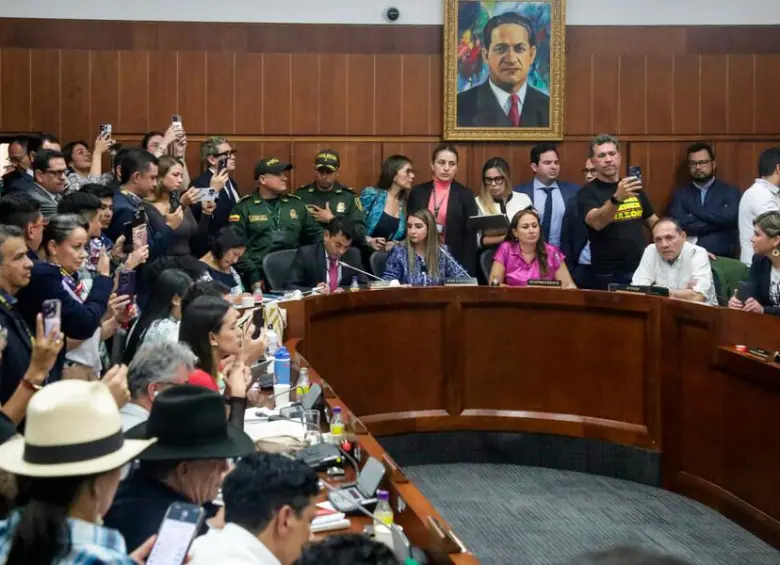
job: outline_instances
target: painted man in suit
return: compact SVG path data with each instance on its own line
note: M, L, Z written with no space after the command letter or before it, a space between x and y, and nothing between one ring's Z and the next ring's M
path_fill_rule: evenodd
M354 277L361 283L365 283L365 276L341 262L361 270L360 253L350 246L355 239L355 225L349 217L337 216L326 225L322 240L316 243L298 248L285 283L285 288L306 290L317 287L324 294L345 292Z
M545 241L557 247L561 247L563 221L567 203L574 197L579 189L578 185L559 181L560 163L558 152L556 145L549 143L540 143L532 148L530 154L531 168L536 176L532 182L515 187L514 190L528 196L541 217L541 226Z
M537 54L535 35L531 21L525 16L511 12L492 17L484 28L484 46L482 50L483 59L489 70L489 79L484 83L459 94L457 101L458 116L457 123L458 127L549 127L550 100L548 96L530 86L527 80Z

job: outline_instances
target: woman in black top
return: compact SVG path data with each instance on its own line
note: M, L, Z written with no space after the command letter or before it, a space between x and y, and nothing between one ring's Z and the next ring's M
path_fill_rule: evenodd
M762 313L780 316L780 211L770 211L760 214L754 221L754 234L751 239L754 251L754 255L749 274L749 288L745 296L735 296L730 299L728 304L730 308L757 313Z
M423 208L429 209L434 216L441 243L445 243L455 260L473 276L476 271L476 234L469 229L467 223L469 217L479 215L473 191L454 180L458 167L459 156L456 147L450 143L441 143L433 150L431 168L433 176L432 181L415 186L411 191L408 203L408 211L410 215Z
M182 194L184 171L182 163L176 158L162 155L159 159L158 172L158 182L153 193L144 205L148 218L153 230L158 231L165 227L167 215L175 213L179 205L182 209L183 219L180 225L174 229L168 248L164 254L171 256L184 255L191 255L190 239L197 236L203 237L207 234L212 212L216 206L215 201L203 201L203 212L200 222L196 221L189 207L198 195L202 193L201 189L190 189Z

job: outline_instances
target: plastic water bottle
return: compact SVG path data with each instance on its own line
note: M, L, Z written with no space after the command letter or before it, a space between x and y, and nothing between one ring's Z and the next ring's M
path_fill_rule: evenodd
M350 292L355 292L360 290L358 282L357 277L353 277L349 288Z
M392 549L394 548L392 533L391 528L393 524L394 518L393 512L389 502L389 491L381 490L376 491L377 504L373 513L374 518L382 524L375 523L374 529L374 533L375 540L386 545Z
M274 357L274 385L290 385L290 355L288 350L283 345L276 350Z
M344 420L343 420L341 407L334 407L330 423L331 442L334 444L341 444L344 436Z
M266 331L267 349L267 354L270 356L274 356L278 348L278 337L276 333L270 325L269 325Z
M308 367L300 367L299 375L296 386L296 394L299 401L301 397L309 392L310 388L310 380L308 374Z

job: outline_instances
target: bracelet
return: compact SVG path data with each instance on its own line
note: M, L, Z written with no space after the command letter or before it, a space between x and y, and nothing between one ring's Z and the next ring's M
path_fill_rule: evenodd
M23 378L20 382L21 385L25 388L32 391L32 392L36 392L40 390L42 387L42 385L36 384L29 380L25 378Z

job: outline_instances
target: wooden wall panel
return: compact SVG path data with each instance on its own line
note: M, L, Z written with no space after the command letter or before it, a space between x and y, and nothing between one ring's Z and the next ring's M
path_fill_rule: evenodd
M91 134L90 129L90 90L89 86L90 78L90 56L88 51L70 51L61 51L61 66L59 70L61 74L59 100L57 100L59 108L55 106L60 114L60 130L62 140L84 139L90 141ZM46 125L42 124L42 129L46 130ZM34 71L34 77L38 74Z
M31 55L29 49L15 49L3 49L0 55L0 103L2 103L2 111L0 111L0 126L5 131L28 131L31 127L31 94L30 90L31 74ZM54 96L48 103L53 103Z
M346 126L348 135L373 135L375 131L375 101L376 97L375 82L375 55L357 54L359 55L347 55L346 66L346 78L341 96L347 101ZM349 93L348 97L343 93Z
M264 55L254 53L237 53L235 63L235 132L241 134L246 134L250 132L264 132L263 119L263 103Z
M84 121L88 115L90 103L88 79L85 83L71 84L70 80L76 72L89 73L89 65L74 69L71 65L74 61L69 59L64 62L68 65L66 76L66 82L62 82L60 62L61 51L46 49L31 51L30 107L35 109L30 116L30 130L50 130L61 135L62 131L60 120L61 112L61 106L64 102L68 113L75 112L74 121ZM76 133L69 130L69 134Z
M413 159L418 181L428 180L430 154L441 133L443 109L442 29L422 26L360 26L37 21L0 19L0 133L47 131L60 135L64 143L80 136L92 141L101 123L112 123L119 138L136 140L149 129L164 129L173 113L181 114L190 137L189 167L198 172L200 140L211 134L229 135L240 150L238 178L242 190L251 189L253 163L263 155L293 160L292 186L311 181L311 161L318 148L333 147L343 152L342 182L358 188L375 183L384 157L397 152ZM737 28L668 27L628 28L572 27L567 29L565 137L560 146L563 179L579 182L590 136L603 132L618 133L623 143L624 164L643 165L650 195L656 207L665 207L672 187L685 180L686 169L681 166L687 144L699 139L716 141L720 177L745 189L753 180L759 151L780 139L780 109L775 100L780 87L780 44L775 41L780 26ZM510 160L515 184L530 179L527 143L459 143L461 154L460 181L477 188L485 159L498 154Z
M113 131L127 133L144 133L151 129L149 121L150 96L149 89L149 53L142 51L123 51L119 53L118 64L119 90L119 115Z

